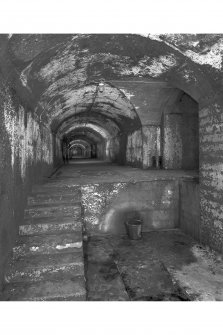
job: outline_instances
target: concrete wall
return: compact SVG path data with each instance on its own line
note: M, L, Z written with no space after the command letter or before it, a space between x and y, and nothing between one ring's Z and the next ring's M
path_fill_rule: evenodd
M223 253L223 171L223 107L223 103L222 99L216 97L216 100L207 105L201 109L199 114L200 120L200 185L201 207L201 241L213 248Z
M54 135L52 135L53 141L53 154L54 162L54 166L58 166L58 165L62 164L62 149L61 151L62 146L61 139L57 137Z
M159 158L160 154L160 127L158 126L153 125L149 126L145 124L142 128L143 138L143 168L145 169L151 167L156 168L154 167L158 167Z
M130 165L146 168L153 168L162 166L166 169L198 169L199 165L199 137L198 114L198 104L188 95L182 91L156 84L152 85L132 84L128 83L123 90L125 93L134 104L142 124L142 129L134 132L128 136L126 156L126 162Z
M174 180L157 180L155 181L128 183L109 183L85 185L81 187L82 197L82 203L84 210L84 218L86 229L89 234L108 233L120 234L125 233L125 229L124 222L136 212L140 213L143 220L143 231L166 228L173 228L177 226L179 222L179 188L178 181Z
M136 131L128 136L127 140L126 153L126 163L133 166L141 166L142 164L142 130L140 129Z
M193 170L199 168L199 137L198 114L198 104L191 98L188 95L184 94L181 98L173 104L166 107L164 111L162 127L161 128L162 135L161 136L161 149L163 160L163 167L166 169L189 169Z
M175 114L165 114L164 118L163 131L163 150L162 154L163 160L163 167L166 169L179 169L183 168L182 159L183 148L182 137L182 114L178 113L173 113Z
M200 241L200 191L199 182L198 178L191 180L183 180L180 184L180 202L179 206L180 216L180 229L191 236L198 241Z
M134 166L143 167L144 169L151 168L155 168L158 164L159 157L160 153L160 127L153 125L143 125L142 128L136 131L128 136L126 154L126 164Z
M107 144L104 148L105 152L105 159L106 159L112 162L118 162L118 163L122 161L122 157L123 153L121 150L120 141L120 137L112 137L112 138L108 140Z
M179 228L199 242L201 241L200 206L199 182L198 178L188 178L187 179L161 180L130 183L114 183L92 184L81 186L82 202L84 213L84 221L86 230L89 235L100 234L126 234L125 223L129 218L136 217L141 218L143 222L142 231L147 232L153 230Z
M105 148L105 144L103 143L97 143L97 158L100 159L106 159ZM89 158L90 156L90 151L88 156Z
M38 182L43 175L47 176L52 169L53 163L53 138L49 129L39 122L34 114L18 96L15 90L8 87L5 83L3 78L0 78L0 256L0 286L2 279L4 265L12 249L17 233L18 226L23 218L23 211L26 204L26 197L31 188L32 184Z

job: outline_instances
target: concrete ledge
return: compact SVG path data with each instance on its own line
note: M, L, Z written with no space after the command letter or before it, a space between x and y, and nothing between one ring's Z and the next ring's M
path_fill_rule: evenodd
M81 214L81 208L79 205L75 205L67 204L69 205L63 204L61 205L53 206L33 207L29 208L24 211L24 217L25 219L34 218L43 218L55 216L69 216L74 217Z

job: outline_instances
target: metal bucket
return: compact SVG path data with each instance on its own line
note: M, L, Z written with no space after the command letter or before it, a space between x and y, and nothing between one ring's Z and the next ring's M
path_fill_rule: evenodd
M142 230L142 220L138 219L129 219L129 220L125 222L126 230L128 235L130 239L135 240L141 239L142 235L141 236Z

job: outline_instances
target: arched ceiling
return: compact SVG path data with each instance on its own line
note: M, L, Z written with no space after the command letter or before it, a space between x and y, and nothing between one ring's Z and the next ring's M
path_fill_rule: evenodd
M103 127L100 127L92 125L75 124L73 128L74 129L68 130L70 131L64 134L63 135L63 139L64 138L67 144L69 144L76 140L82 140L88 142L92 144L103 143L105 143L110 140L111 136L110 134L103 129Z
M118 124L119 124L121 128L128 127L134 124L138 120L137 114L133 106L124 94L118 89L110 85L112 84L105 83L103 87L103 92L99 91L99 84L92 83L94 84L89 84L78 89L71 89L59 94L60 95L54 96L48 103L48 94L45 99L41 101L43 103L44 109L50 116L50 120L52 120L52 127L55 128L64 121L74 116L81 116L84 114L88 116L94 115L94 117L101 116L112 119Z
M69 148L70 148L76 145L80 145L86 148L87 147L91 147L89 146L93 143L91 142L90 141L85 139L86 140L80 139L76 139L72 140L69 144Z
M86 145L79 143L76 143L72 144L70 147L69 145L69 149L76 147L81 147L79 148L85 149L86 147Z
M90 147L80 143L75 143L69 147L69 149L76 148L82 148L80 149L85 150Z
M74 134L77 133L75 130L81 130L84 132L93 130L93 132L99 134L102 138L106 139L110 139L111 138L111 134L104 128L98 125L93 124L89 123L76 123L71 126L70 125L68 130L63 129L61 130L63 135L69 135L73 130Z
M17 76L24 89L28 92L29 98L41 120L50 125L56 130L71 117L86 114L95 116L99 115L116 122L120 129L126 126L131 128L131 121L137 120L137 114L133 106L122 92L111 84L115 80L128 80L142 82L165 82L174 88L181 89L190 95L197 101L208 99L220 90L223 78L222 71L222 57L223 35L219 34L210 35L206 34L202 35L173 34L144 36L131 34L63 34L59 35L51 34L35 34L31 35L14 34L9 36L1 36L0 41L4 47L0 55L2 72L8 78ZM97 84L103 77L106 82L104 92L96 94Z
M90 128L94 130L106 138L118 135L120 131L119 127L111 120L103 119L99 119L93 115L90 117L83 115L81 118L80 116L76 117L74 116L70 118L63 122L57 130L57 133L60 137L64 135L62 134L67 134L73 130L76 129L80 128L80 127L84 129L86 128Z
M212 35L204 34L191 35L183 34L148 35L148 37L130 34L73 34L67 35L35 34L33 35L14 35L9 39L8 48L11 60L21 74L21 79L31 90L35 94L36 100L42 103L52 97L60 96L69 99L69 92L78 89L90 81L97 81L102 77L108 80L128 78L143 78L176 82L187 84L188 80L196 86L194 81L198 81L203 85L208 85L206 81L208 74L209 89L221 77L222 57L221 47L223 42L223 36L219 34Z

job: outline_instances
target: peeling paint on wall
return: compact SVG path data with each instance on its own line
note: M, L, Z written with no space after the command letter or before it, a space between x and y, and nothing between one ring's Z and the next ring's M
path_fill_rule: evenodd
M167 71L171 68L175 66L176 66L177 63L175 57L174 59L174 55L164 55L152 60L150 67L148 67L148 71L151 76L156 77ZM145 63L146 61L147 60L142 60L141 63Z
M5 126L10 140L11 152L11 165L13 169L16 158L20 159L19 160L22 180L26 177L26 169L28 164L35 164L39 162L44 162L48 164L52 164L53 160L52 143L52 136L50 132L43 129L41 130L38 122L33 119L31 113L27 113L21 105L19 106L17 114L13 106L12 100L9 93L8 93L6 98L4 102L4 114ZM25 123L25 117L27 121Z
M188 35L183 38L184 35L180 34L167 34L165 39L163 36L165 35L153 34L149 34L148 37L153 40L157 40L157 41L166 43L167 45L176 50L185 56L191 59L192 61L201 65L209 65L218 70L222 69L223 45L223 38L219 38L216 43L208 45L208 41L205 48L199 48L200 42L199 40L189 40ZM192 47L194 50L189 49Z
M1 77L0 84L3 82L0 93L1 94L0 105L0 120L1 118L0 128L1 134L0 139L1 144L0 147L1 156L0 163L0 252L1 256L0 263L0 287L3 274L4 267L12 247L15 241L18 225L23 219L23 213L26 202L27 193L30 192L33 180L36 182L40 180L43 174L47 174L52 167L53 160L52 143L52 136L48 128L38 122L33 112L25 108L17 94L16 89L7 87Z
M195 62L202 65L205 64L211 65L213 67L219 70L223 69L222 68L223 47L223 39L220 39L217 43L210 47L210 49L204 54L200 54L190 50L186 51L185 54L187 56L193 60Z
M127 68L121 70L121 74L124 75L134 75L143 76L148 75L155 78L166 72L171 68L176 66L177 65L177 61L173 54L169 54L165 55L162 55L156 58L152 58L148 56L144 56L141 60L140 59L137 66L135 66Z

